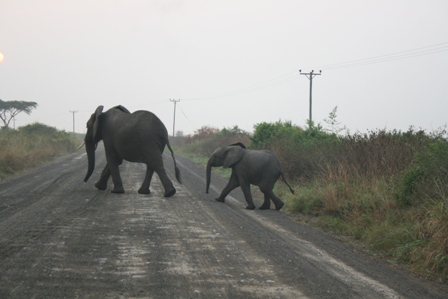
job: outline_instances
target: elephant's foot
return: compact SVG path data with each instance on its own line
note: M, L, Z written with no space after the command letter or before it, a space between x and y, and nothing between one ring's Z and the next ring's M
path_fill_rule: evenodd
M275 205L276 210L280 210L284 205L284 203L282 202L278 203L280 204Z
M258 208L261 210L266 210L270 209L270 204L266 205L264 204Z
M107 183L103 183L99 181L99 182L96 183L95 186L97 189L102 190L106 190L107 188Z
M119 188L115 188L111 191L112 193L121 194L126 192L124 190L123 187Z
M168 191L165 192L164 197L169 197L173 196L176 192L176 190L174 187Z
M249 205L245 207L247 208L246 209L250 210L254 210L255 209L255 205Z
M146 195L150 194L150 189L148 188L140 188L138 191L139 194L148 194Z
M225 199L223 198L215 198L216 201L224 203L225 201Z

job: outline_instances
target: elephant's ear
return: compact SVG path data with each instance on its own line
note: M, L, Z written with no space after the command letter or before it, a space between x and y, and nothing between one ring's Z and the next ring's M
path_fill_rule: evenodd
M99 135L100 129L100 117L102 113L104 107L101 105L99 106L98 106L95 112L95 121L93 125L93 140L94 142L98 142L101 139Z
M244 152L244 149L238 146L228 146L225 150L224 154L223 165L224 168L228 168L239 162L239 161L242 157Z

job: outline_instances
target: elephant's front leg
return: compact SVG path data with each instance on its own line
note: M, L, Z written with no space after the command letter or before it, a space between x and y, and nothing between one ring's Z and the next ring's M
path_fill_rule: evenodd
M250 187L250 183L241 183L241 188L244 194L247 204L246 209L252 210L255 209L255 205L254 205L251 193Z
M99 180L94 186L100 190L106 190L107 186L108 180L111 174L111 173L107 163L101 174L101 176Z
M119 170L119 165L120 165L122 161L119 161L119 163L109 162L107 164L111 174L114 186L112 193L124 193L123 183L122 182Z
M148 165L147 168L145 178L140 189L138 191L139 194L150 194L150 184L154 171Z
M225 198L231 191L240 186L240 184L237 176L232 172L230 179L228 183L224 189L222 191L219 197L215 199L216 201L220 202L224 202L225 200Z

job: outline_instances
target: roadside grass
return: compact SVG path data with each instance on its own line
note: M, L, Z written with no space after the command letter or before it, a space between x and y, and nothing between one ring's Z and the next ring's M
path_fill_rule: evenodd
M423 277L444 282L448 281L448 137L444 128L432 134L410 128L407 132L379 130L340 136L323 131L318 125L304 129L285 123L278 122L273 124L260 124L255 126L255 132L244 143L253 149L269 149L277 155L284 169L287 178L296 192L292 195L282 181L277 182L274 192L285 201L284 210L294 216L300 215L301 221L316 226L364 249L399 265ZM201 157L204 166L209 155L216 147L242 141L228 130L224 132L216 130L201 140L196 135L186 138L182 148L185 153L192 152Z
M34 167L55 157L74 151L79 140L76 136L70 133L59 131L54 128L37 123L18 128L18 130L0 130L0 180L14 175L28 168Z

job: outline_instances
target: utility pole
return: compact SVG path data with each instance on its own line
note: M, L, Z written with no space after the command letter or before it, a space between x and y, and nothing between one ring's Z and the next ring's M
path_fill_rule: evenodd
M70 113L74 114L73 115L73 133L75 133L75 113L79 112L77 111L71 111L70 109Z
M170 99L171 100L169 101L174 103L174 110L173 125L173 137L175 137L175 127L176 111L176 106L177 102L180 102L180 100Z
M315 76L320 75L321 75L322 71L320 69L319 73L314 73L314 70L313 70L309 73L302 73L299 69L300 75L304 75L309 79L310 83L309 108L309 118L310 124L311 126L312 118L312 81Z

